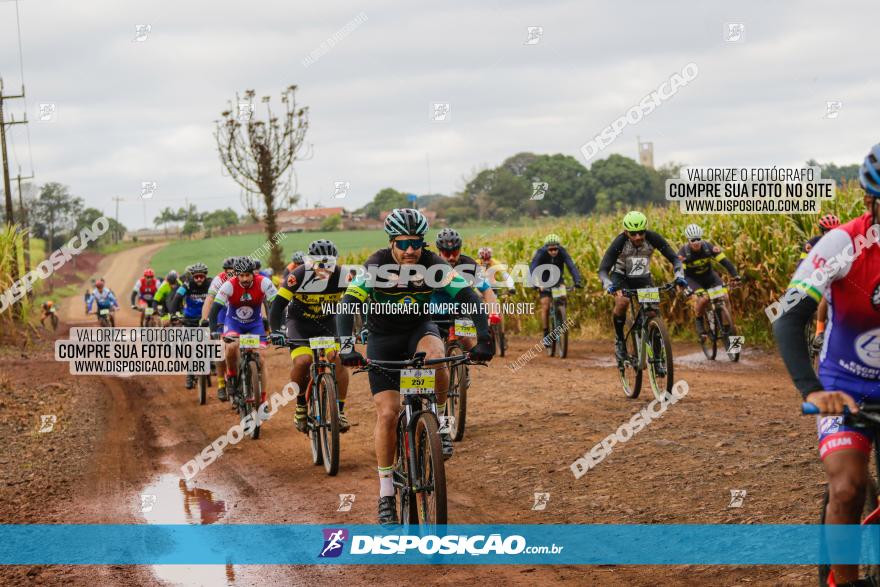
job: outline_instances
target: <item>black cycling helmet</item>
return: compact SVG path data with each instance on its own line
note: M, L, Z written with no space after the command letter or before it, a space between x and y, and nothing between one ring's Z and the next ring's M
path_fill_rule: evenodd
M394 210L385 218L384 227L385 231L391 239L398 236L418 236L423 237L426 233L428 229L428 222L424 215L417 210L408 208L399 208Z
M201 262L198 262L188 267L188 272L192 275L198 274L202 274L207 275L208 271L208 266Z
M177 283L178 279L178 273L174 270L170 270L166 275L165 280L170 283L173 284Z
M297 251L293 253L291 260L293 263L300 264L300 265L304 263L304 258L303 258L305 254L303 251Z
M261 261L258 259L253 259L254 264L256 269L259 270L261 269Z
M320 239L312 242L309 246L308 253L309 255L326 257L327 256L338 257L338 250L332 241L325 239Z
M460 234L456 230L449 228L445 228L439 232L436 241L436 245L439 250L450 251L460 249L462 245L462 239Z
M236 259L235 257L229 257L225 259L224 260L222 266L223 270L229 269L233 269Z
M234 268L236 274L249 273L254 273L256 269L255 263L251 258L247 257L241 257L236 260Z

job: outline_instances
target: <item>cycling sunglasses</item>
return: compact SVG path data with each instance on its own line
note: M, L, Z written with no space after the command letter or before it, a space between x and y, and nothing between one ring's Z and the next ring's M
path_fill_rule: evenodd
M440 249L439 251L442 256L446 257L450 257L456 255L460 253L460 248L456 248L454 249Z
M700 242L703 239L699 238L692 238L688 240L692 243Z
M404 251L411 247L415 250L419 250L424 247L426 243L425 243L424 239L404 239L393 241L397 249Z
M559 250L559 248L555 246L551 247L549 247L547 248L548 252L555 252Z
M638 236L643 235L647 232L644 230L640 230L636 231L628 231L628 234L631 236Z
M204 274L195 274L192 276L194 280L200 281L205 280L207 276Z

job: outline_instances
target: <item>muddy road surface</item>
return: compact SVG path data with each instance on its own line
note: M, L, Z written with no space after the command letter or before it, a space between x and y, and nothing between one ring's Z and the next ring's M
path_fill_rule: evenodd
M747 348L740 363L706 361L696 345L676 344L676 379L688 383L688 395L579 479L575 478L569 465L652 400L649 388L636 400L625 399L619 383L610 341L573 341L566 360L538 356L515 372L506 366L532 347L535 340L514 337L507 355L485 368L473 367L466 434L447 466L450 523L605 523L632 524L815 523L824 480L815 448L815 421L798 414L799 401L776 354ZM199 474L188 488L179 468L236 422L228 404L216 400L216 387L210 389L207 405L199 407L195 391L186 391L182 376L128 378L75 377L53 361L49 344L23 356L8 351L3 357L6 385L15 392L43 398L52 405L28 410L22 421L31 427L37 410L66 410L57 435L25 431L16 445L30 467L25 471L9 456L1 464L14 484L3 489L2 523L375 524L378 489L373 443L374 412L365 374L353 376L346 409L354 427L342 437L341 467L335 478L312 464L307 438L293 428L293 402L264 424L260 440L243 439ZM493 585L813 585L813 567L439 566L423 567L206 565L150 567L14 567L0 570L2 584L255 585L472 584L481 580ZM127 250L103 261L99 270L122 299L119 325L137 325L138 314L126 308L131 286L158 246ZM290 359L282 350L266 350L270 392L280 391L288 379ZM67 324L88 324L80 298L67 303L62 314ZM350 511L339 511L341 493L355 495ZM535 509L535 493L550 494L543 509ZM739 507L730 507L733 490L746 493ZM648 551L659 546L643 542L631 548Z

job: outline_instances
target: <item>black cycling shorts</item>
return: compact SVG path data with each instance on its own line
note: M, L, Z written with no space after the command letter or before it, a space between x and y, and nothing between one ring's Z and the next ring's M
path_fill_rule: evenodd
M410 330L391 334L381 334L370 331L367 343L366 357L373 360L400 361L410 359L415 354L419 341L426 336L434 336L441 338L436 324L431 321L423 321ZM394 390L399 391L400 385L399 371L391 371L371 370L368 374L371 391L373 395L386 390Z
M654 286L652 277L650 274L636 277L627 277L625 274L617 272L611 272L610 277L613 285L618 289L636 289L652 287Z
M289 319L286 324L287 338L292 339L305 339L317 337L337 336L335 318L330 318L322 321L310 320L297 320ZM302 342L293 347L294 349L302 347L310 348L308 342Z
M700 275L691 275L685 274L685 277L688 283L688 287L696 293L697 292L708 290L710 288L723 285L723 282L718 274L714 270L710 270Z

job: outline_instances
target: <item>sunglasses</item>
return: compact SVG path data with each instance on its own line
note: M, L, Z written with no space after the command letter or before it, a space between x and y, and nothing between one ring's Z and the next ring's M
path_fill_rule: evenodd
M197 281L202 281L206 279L206 276L202 274L195 274L194 276L193 274L193 279Z
M688 240L692 243L700 242L703 239L699 238L692 238Z
M641 230L637 231L628 231L628 234L631 236L639 236L644 235L646 231L644 230Z
M558 247L549 247L547 248L548 252L555 252L559 250Z
M457 249L449 249L451 250L444 249L440 249L439 251L442 256L446 257L450 257L456 255L460 253L460 248L455 248Z
M411 247L415 250L419 250L425 246L425 241L422 239L403 239L393 241L397 249L404 251Z

